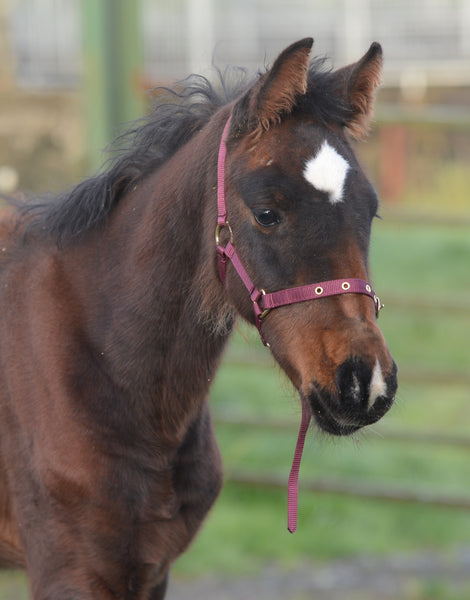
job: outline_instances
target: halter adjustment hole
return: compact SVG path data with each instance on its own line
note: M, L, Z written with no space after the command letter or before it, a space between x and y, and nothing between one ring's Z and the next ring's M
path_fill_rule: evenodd
M371 286L367 284L366 287L366 291L370 293L372 291Z
M320 286L319 286L315 288L315 293L316 295L320 295L324 293L322 292L324 291L322 287Z
M341 286L343 290L347 291L348 290L352 287L351 286L349 282L343 282Z

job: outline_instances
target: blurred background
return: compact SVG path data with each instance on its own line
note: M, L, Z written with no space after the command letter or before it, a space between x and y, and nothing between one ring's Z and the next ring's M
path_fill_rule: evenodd
M168 599L264 599L457 600L470 598L470 0L0 0L0 194L55 192L96 171L106 158L104 148L126 123L144 113L150 102L147 89L170 84L194 71L210 77L212 65L241 65L252 73L270 64L284 47L303 36L314 36L316 56L328 55L335 67L357 60L375 39L382 44L385 58L384 82L378 98L373 134L356 149L382 200L381 219L375 222L371 251L371 268L374 285L386 306L379 321L400 368L400 388L395 408L380 423L351 439L331 440L313 431L308 437L301 470L298 532L293 536L286 531L286 485L301 413L295 395L254 334L240 325L213 386L212 406L226 471L225 489L196 542L175 567ZM29 596L23 574L0 574L0 599L23 600Z

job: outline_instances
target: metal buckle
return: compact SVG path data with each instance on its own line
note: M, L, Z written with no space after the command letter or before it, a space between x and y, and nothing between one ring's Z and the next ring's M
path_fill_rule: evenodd
M374 301L376 308L376 316L378 319L380 311L386 306L380 301L380 299L378 296L374 295Z
M268 308L261 312L258 318L261 320L264 319L267 315L272 309L270 308ZM266 293L264 289L261 289L260 292L262 296L266 295ZM259 304L258 305L259 307Z

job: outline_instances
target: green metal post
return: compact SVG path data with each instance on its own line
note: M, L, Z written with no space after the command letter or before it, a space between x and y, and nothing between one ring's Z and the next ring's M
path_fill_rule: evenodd
M85 116L87 127L87 151L88 167L95 169L102 165L104 159L103 150L122 128L124 124L142 115L146 106L141 87L143 54L140 21L140 0L82 0Z

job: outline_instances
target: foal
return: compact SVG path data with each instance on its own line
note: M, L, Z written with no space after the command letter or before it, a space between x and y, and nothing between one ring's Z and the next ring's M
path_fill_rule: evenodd
M117 143L115 157L106 171L53 200L23 207L3 229L0 251L0 566L27 568L33 600L158 600L164 597L170 565L188 546L220 490L222 477L220 456L213 433L207 401L209 387L237 315L258 326L266 344L299 391L304 413L326 431L341 436L379 419L391 407L396 389L396 368L375 319L380 304L368 283L368 247L371 223L377 209L377 197L359 165L347 138L365 137L381 72L381 48L375 43L356 64L328 73L308 61L313 40L304 38L281 53L271 69L228 98L198 77L157 105L152 114Z

